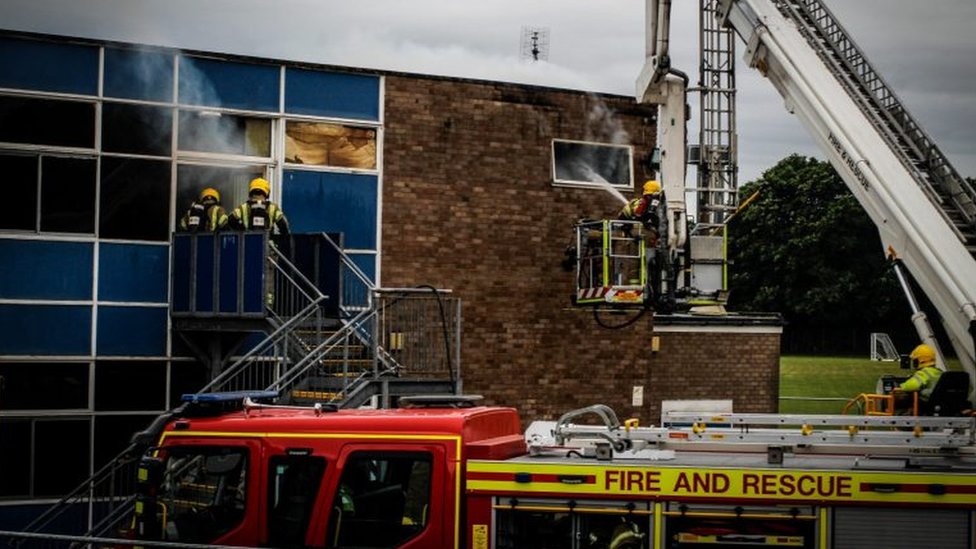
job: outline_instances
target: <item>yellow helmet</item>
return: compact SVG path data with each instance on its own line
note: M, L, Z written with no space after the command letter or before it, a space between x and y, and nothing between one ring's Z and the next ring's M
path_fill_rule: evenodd
M918 369L924 368L930 366L934 366L936 363L936 354L934 349L930 346L926 344L920 344L910 353L910 360L913 368Z
M249 194L259 191L264 193L265 197L270 197L270 185L267 180L259 177L254 179L250 182L249 189Z
M211 198L218 203L220 202L220 195L218 191L212 187L204 188L201 192L198 199L202 202L207 198Z
M649 180L644 183L643 188L643 195L656 194L661 191L661 184L656 180Z

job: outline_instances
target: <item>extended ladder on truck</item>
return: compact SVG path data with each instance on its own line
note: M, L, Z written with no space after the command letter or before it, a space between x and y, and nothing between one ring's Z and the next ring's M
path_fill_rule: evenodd
M670 412L665 417L667 427L639 427L632 421L620 422L612 409L602 404L568 412L555 422L539 422L530 428L529 443L535 454L555 447L575 447L583 456L610 459L614 453L651 450L712 451L766 453L861 455L883 456L976 454L976 418L958 417L812 415ZM603 422L599 425L575 424L571 420L594 414Z
M788 110L797 115L877 227L886 253L902 262L937 309L957 356L972 381L976 376L976 189L960 176L871 65L821 0L722 0L718 16L746 42L745 60L769 79L785 101ZM934 337L920 311L913 318L922 340L934 345Z

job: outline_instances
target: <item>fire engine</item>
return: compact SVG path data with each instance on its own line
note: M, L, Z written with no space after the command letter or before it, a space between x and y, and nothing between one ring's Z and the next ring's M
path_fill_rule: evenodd
M193 395L193 403L163 429L157 448L141 462L133 533L142 539L182 543L287 547L365 548L553 548L836 547L908 547L973 548L976 522L976 422L975 418L834 416L809 417L751 414L669 413L663 427L641 427L631 420L620 422L611 409L598 405L568 413L555 422L534 422L524 434L515 409L475 405L473 397L403 398L404 408L388 410L336 410L321 406L301 408L260 403L274 393Z
M800 416L695 412L665 414L659 427L640 426L599 405L571 412L553 422L534 423L524 433L516 409L480 406L466 398L402 398L399 410L335 409L324 404L301 408L276 404L278 391L195 394L175 417L159 418L150 450L140 463L134 507L121 506L111 519L125 518L125 534L151 543L340 548L568 548L643 549L720 547L885 548L919 547L976 549L976 419L969 417L869 416ZM718 18L745 41L747 61L772 81L790 109L806 125L877 226L888 253L904 264L937 308L968 379L976 372L973 335L976 331L976 192L958 174L880 79L820 0L716 0ZM667 51L669 0L648 0L648 62L638 82L638 99L662 103L662 179L668 199L668 232L659 251L670 258L688 239L684 214L685 77L671 69ZM578 299L628 303L646 298L645 250L614 238L613 222L578 231L579 250L592 241L593 254L580 253ZM912 317L924 341L936 344L923 314ZM93 505L129 501L128 496L88 501Z

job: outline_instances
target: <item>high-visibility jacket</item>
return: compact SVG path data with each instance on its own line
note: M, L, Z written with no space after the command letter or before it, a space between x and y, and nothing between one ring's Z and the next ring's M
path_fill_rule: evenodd
M934 366L928 366L918 370L907 380L900 385L901 390L907 392L919 392L919 397L921 401L926 402L928 401L943 371Z
M665 207L663 193L647 195L629 201L622 209L619 215L619 219L640 221L644 226L649 241L653 246L657 242L659 235L667 233L667 218L665 214Z
M229 218L224 209L218 204L214 204L207 206L195 201L181 219L179 224L180 230L195 232L202 231L211 232L223 229L228 223Z
M288 233L289 229L286 217L279 206L269 201L261 201L249 200L236 208L231 214L230 218L232 226L245 230L270 230L276 227L280 233Z

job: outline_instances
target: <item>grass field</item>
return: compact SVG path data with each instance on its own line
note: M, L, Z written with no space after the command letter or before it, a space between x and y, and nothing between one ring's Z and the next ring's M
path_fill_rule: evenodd
M806 356L782 356L780 360L780 397L806 397L843 399L835 401L801 401L780 399L779 413L841 413L846 400L864 392L874 392L878 378L886 373L901 376L907 376L909 371L900 369L897 362L878 362L865 358Z

